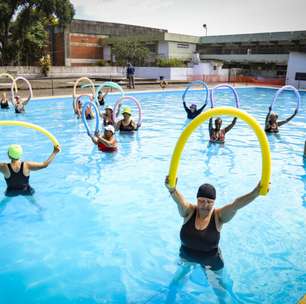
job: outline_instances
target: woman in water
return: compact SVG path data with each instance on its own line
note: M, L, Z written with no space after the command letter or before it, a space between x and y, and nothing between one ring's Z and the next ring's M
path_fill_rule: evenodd
M120 130L122 132L132 132L137 130L138 128L138 127L132 118L132 113L130 108L129 107L125 107L123 110L122 114L124 118L118 121L116 128L116 130Z
M219 117L215 119L215 128L213 128L212 123L212 118L210 118L209 123L209 128L210 142L213 143L224 143L225 139L225 134L231 130L235 124L237 119L236 116L233 120L231 124L226 127L222 129L221 128L222 123L222 119Z
M28 102L29 102L31 97L30 96L26 99L22 100L19 95L16 95L15 97L15 101L14 105L15 109L15 113L24 113L25 111L25 107Z
M98 101L100 106L103 106L105 103L105 99L109 92L109 90L106 90L104 94L102 91L99 91L98 94Z
M292 119L294 118L294 117L297 113L297 108L294 112L293 115L292 115L285 120L277 122L278 116L276 113L270 111L272 111L271 105L269 108L269 111L266 117L265 124L265 131L268 133L278 133L279 131L279 129L278 128L288 122Z
M95 134L95 136L90 136L94 144L98 145L99 150L103 152L113 152L117 151L117 143L114 135L115 131L114 127L111 125L107 125L104 130L104 132L103 136L98 135L100 134Z
M231 297L235 297L232 288L232 282L228 282L230 286L226 286L225 279L222 273L224 265L219 243L222 226L233 218L239 209L243 208L254 200L259 196L260 187L260 183L250 192L237 198L231 203L219 208L215 208L216 192L215 187L209 184L204 184L199 187L197 194L197 200L196 204L189 203L183 195L178 190L176 186L170 187L168 177L166 177L165 184L168 189L171 196L177 205L179 213L184 220L180 233L181 245L180 250L181 266L174 279L171 285L175 284L188 274L195 265L199 265L205 270L212 270L205 275L211 276L210 280L213 288L217 296L222 292L224 297L229 293ZM227 303L223 297L224 304Z
M3 94L2 92L1 101L0 99L1 109L9 109L9 105L7 97L5 91Z
M193 204L189 203L182 194L178 191L176 187L170 187L167 176L165 184L170 193L172 198L176 203L178 207L179 213L184 219L184 223L181 229L180 236L182 244L180 251L180 256L189 261L201 264L204 268L208 267L212 270L219 270L223 268L224 264L219 247L220 233L223 224L228 222L233 218L237 211L253 201L259 195L260 183L250 192L242 196L237 198L231 203L219 208L214 208L216 196L216 190L211 184L204 184L199 187L197 194L197 203Z
M75 114L76 114L78 119L81 117L82 113L82 103L80 99L80 98L79 96L76 102L76 106L74 110Z
M4 175L7 186L5 194L6 196L27 195L31 195L34 193L34 189L30 186L29 181L30 175L30 171L36 171L48 167L55 157L60 150L60 146L54 147L53 151L49 157L46 161L40 163L28 161L24 161L24 162L20 160L22 156L23 151L20 145L13 144L9 146L8 151L8 156L12 162L8 163L0 163L0 172Z
M93 112L90 104L88 104L88 106L86 108L85 112L85 116L86 120L90 120L95 118L95 116Z
M111 106L106 106L105 109L105 113L102 114L103 121L103 125L105 126L109 125L113 125L114 127L115 123L113 119L113 110Z
M188 108L186 105L186 103L187 102L183 101L183 105L185 110L187 114L187 118L189 119L193 119L199 115L203 110L205 108L206 104L204 104L201 108L197 110L197 105L195 104L190 104L192 105Z

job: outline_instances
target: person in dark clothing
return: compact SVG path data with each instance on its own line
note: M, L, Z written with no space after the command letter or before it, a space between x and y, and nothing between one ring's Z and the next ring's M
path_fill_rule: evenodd
M172 198L176 203L180 214L184 220L180 233L181 244L180 251L180 256L181 260L180 267L170 285L171 288L176 288L177 283L190 273L192 268L199 264L203 269L206 276L211 276L209 280L218 298L221 292L224 303L233 303L230 301L226 301L224 297L229 296L233 299L237 296L232 291L232 281L229 285L225 281L223 270L224 264L219 246L220 234L223 224L228 222L233 218L237 211L247 205L259 196L260 188L260 181L252 191L242 196L237 198L231 203L219 208L214 208L216 196L216 190L211 184L204 184L199 187L197 194L197 203L193 204L189 203L176 187L170 187L168 177L166 177L165 184L169 191Z
M183 105L185 110L187 114L187 118L189 119L193 119L199 115L203 110L205 108L206 104L204 104L201 108L197 110L197 105L195 104L190 104L192 105L188 108L185 101L183 101Z
M9 105L8 100L6 94L7 93L3 93L1 97L0 103L1 107L1 109L9 109Z
M16 95L15 98L14 106L15 108L15 112L16 114L23 113L25 112L25 108L26 104L30 101L31 97L30 95L27 99L21 99L20 96Z
M269 112L267 114L265 122L265 132L270 133L278 133L279 131L279 127L290 121L290 120L294 118L298 111L297 112L297 108L295 111L292 115L285 120L281 121L278 122L277 119L278 119L278 115L275 113L270 111L272 111L271 105L269 108Z
M109 90L108 88L104 93L101 91L98 92L98 102L100 106L104 106L105 105L105 101L107 94L108 96Z
M173 199L177 204L180 214L184 219L184 223L181 229L180 236L182 244L181 249L181 256L188 260L189 255L192 262L199 263L204 267L208 267L212 270L218 270L223 268L223 262L220 255L219 244L221 228L223 224L228 222L233 218L237 211L251 202L259 195L260 183L250 192L242 196L235 199L232 203L220 208L215 209L214 205L216 197L216 190L211 184L204 184L199 187L197 195L197 204L195 205L188 202L182 194L178 191L176 187L172 188L169 185L167 176L165 183Z
M55 157L60 150L60 146L54 147L53 151L47 160L41 163L27 161L23 163L20 159L22 155L23 151L20 145L13 144L9 146L8 151L8 155L11 161L10 163L0 163L0 172L4 175L7 186L5 193L6 196L26 195L30 195L34 194L34 189L30 186L29 181L30 175L30 171L36 171L48 167Z
M134 90L135 86L134 79L135 69L130 62L129 64L128 62L127 71L126 71L128 82L128 86L126 87L131 88L133 88Z
M132 113L130 108L129 107L125 107L122 112L122 114L124 118L118 121L116 126L116 130L118 130L121 132L132 132L138 130L139 126L136 124L132 118Z

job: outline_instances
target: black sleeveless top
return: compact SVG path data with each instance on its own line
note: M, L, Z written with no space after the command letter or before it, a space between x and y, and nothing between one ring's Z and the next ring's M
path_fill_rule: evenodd
M133 125L132 124L132 119L129 124L126 126L123 125L122 120L120 124L119 130L122 131L128 132L135 131L135 129Z
M9 109L9 105L8 102L3 103L1 102L0 104L2 109Z
M29 195L33 193L34 191L29 184L29 176L25 176L23 173L23 168L24 164L22 161L19 172L15 172L12 168L10 163L7 164L8 167L10 172L10 176L9 178L5 178L6 184L7 184L6 195L15 195L22 194Z
M182 227L180 233L180 237L182 245L190 249L203 252L203 253L214 254L218 251L218 246L220 238L220 232L217 230L215 220L215 209L211 216L210 221L207 227L203 230L197 230L195 227L196 211L195 209L192 216Z

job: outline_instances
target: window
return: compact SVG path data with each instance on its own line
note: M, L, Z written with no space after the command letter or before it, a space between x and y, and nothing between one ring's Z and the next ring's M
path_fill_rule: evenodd
M185 48L185 49L189 48L189 44L187 43L177 43L177 48Z

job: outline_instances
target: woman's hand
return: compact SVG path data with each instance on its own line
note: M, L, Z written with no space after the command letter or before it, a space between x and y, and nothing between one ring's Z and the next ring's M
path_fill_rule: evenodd
M54 148L53 153L57 154L58 153L61 151L61 147L58 145L56 146L54 146Z
M165 181L165 185L169 191L170 192L172 192L176 189L177 179L176 177L176 182L174 187L171 187L169 184L169 176L166 176Z

